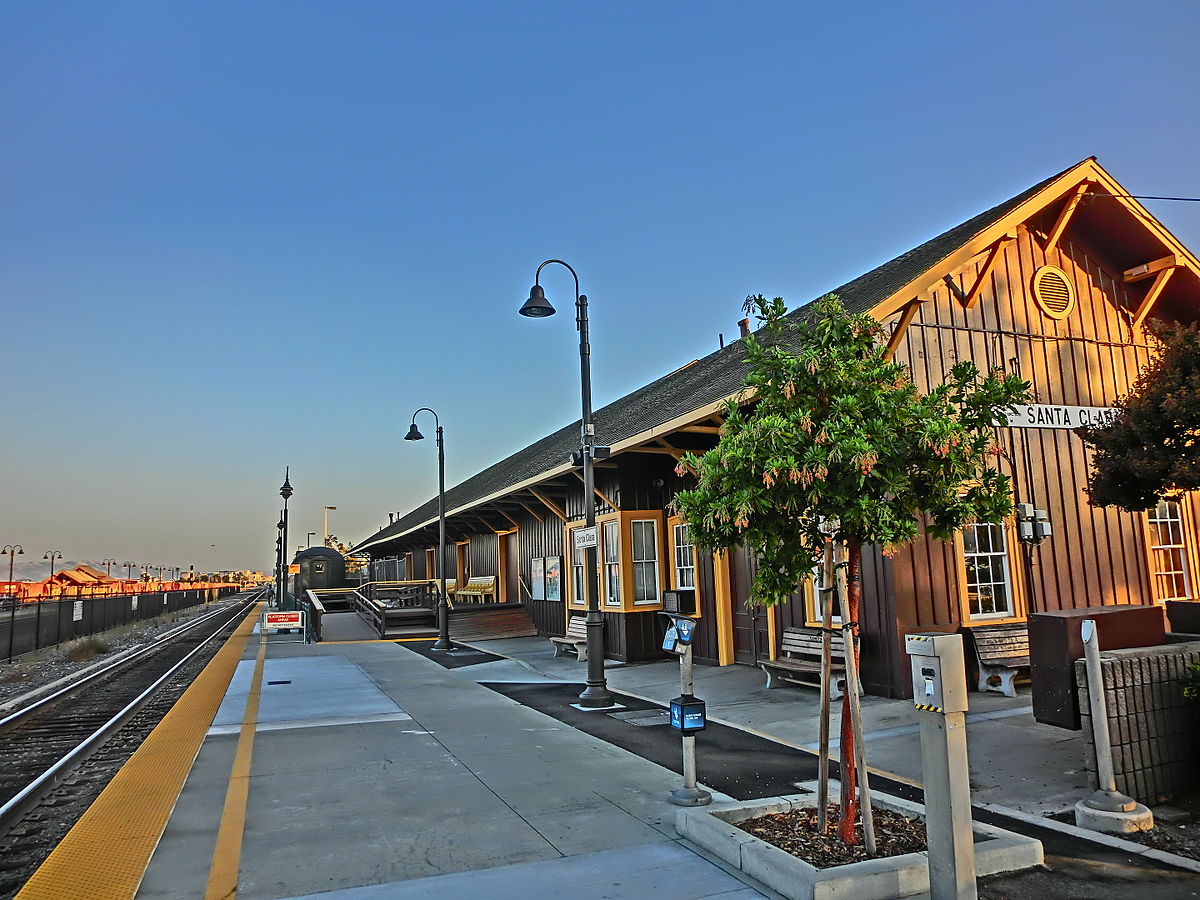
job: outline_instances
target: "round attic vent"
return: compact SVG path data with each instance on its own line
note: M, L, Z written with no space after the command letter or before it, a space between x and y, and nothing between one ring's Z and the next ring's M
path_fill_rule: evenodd
M1076 299L1074 291L1065 273L1057 267L1046 265L1035 270L1032 281L1032 292L1035 301L1044 314L1055 319L1064 319L1073 311Z

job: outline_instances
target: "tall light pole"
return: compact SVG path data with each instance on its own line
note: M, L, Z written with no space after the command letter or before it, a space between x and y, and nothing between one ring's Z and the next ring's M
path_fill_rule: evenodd
M594 481L595 428L592 414L588 304L587 296L580 293L577 273L570 265L560 260L551 259L538 266L529 298L519 310L521 315L533 318L549 317L555 313L555 309L547 300L539 281L541 269L552 263L562 265L570 271L575 281L576 321L579 338L582 407L581 436L585 525L594 535L596 523ZM595 709L614 706L614 699L607 687L604 671L604 620L599 608L598 596L597 543L593 541L585 550L585 582L587 594L587 686L580 696L580 706Z
M435 419L437 450L438 448L438 509L439 513L438 550L434 576L436 580L438 600L437 612L439 635L431 649L448 651L454 648L449 636L449 612L443 575L445 543L445 489L444 466L444 439L443 430L436 412L428 408L422 408L414 412L410 428L404 439L410 441L423 440L424 436L419 432L415 421L417 414L423 411L429 412Z
M119 563L113 558L106 558L100 562L106 566L106 574L111 575L111 566Z
M23 555L24 551L22 545L5 545L2 552L10 556L10 561L8 583L8 590L11 595L9 634L8 661L12 661L14 652L15 614L18 602L13 585L15 555Z
M293 492L290 482L290 467L285 467L285 480L280 489L280 495L283 499L284 505L281 520L282 524L281 537L281 574L280 609L286 609L287 566L286 551L288 544L288 501Z
M124 564L127 569L127 576L126 580L132 580L131 572L132 568L137 563L128 561Z
M307 532L307 539L306 548L311 548L311 538L316 535L316 532L309 531L311 532Z
M323 545L328 546L329 533L328 516L329 511L337 511L337 506L325 506L323 509L323 514L324 518L323 523Z

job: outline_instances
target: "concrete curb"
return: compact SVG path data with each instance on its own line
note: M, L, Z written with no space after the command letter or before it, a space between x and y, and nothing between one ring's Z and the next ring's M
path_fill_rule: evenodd
M1161 850L1115 836L1080 828L1074 825L1047 818L1034 815L1012 808L997 804L979 803L978 808L1010 818L1056 831L1109 848L1118 850L1170 865L1183 870L1200 873L1200 861Z

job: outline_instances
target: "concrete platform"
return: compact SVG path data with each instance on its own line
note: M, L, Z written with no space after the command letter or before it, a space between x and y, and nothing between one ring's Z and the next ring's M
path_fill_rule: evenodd
M261 697L256 718L236 891L241 898L285 898L334 891L345 897L419 896L532 896L520 883L570 884L577 897L762 897L743 878L680 844L666 794L679 780L673 772L569 727L478 685L471 670L505 665L528 669L510 661L449 670L392 642L326 645L270 645L257 677ZM246 703L256 683L256 643L251 643L233 678L136 896L146 898L205 895L218 834L229 819L227 792ZM669 865L680 877L673 889L662 866Z

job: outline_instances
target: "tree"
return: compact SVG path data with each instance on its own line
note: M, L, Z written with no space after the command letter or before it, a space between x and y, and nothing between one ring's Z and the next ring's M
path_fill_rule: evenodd
M970 522L1000 522L1013 509L1009 478L994 468L996 427L1005 425L1007 410L1027 397L1028 383L997 371L983 375L970 361L954 364L944 383L923 394L916 389L906 368L890 359L881 341L883 327L869 316L848 314L834 294L817 301L807 316L789 315L781 297L768 301L761 295L747 298L746 307L763 324L760 333L743 339L748 367L745 396L729 402L718 445L703 454L685 456L681 466L697 473L696 488L679 493L676 503L698 545L712 552L743 544L758 560L749 600L769 607L786 601L811 574L824 546L823 524L846 546L849 611L853 623L859 618L862 545L878 544L887 555L917 536L922 518L929 535L945 540ZM848 693L844 697L841 729L843 797L856 795ZM855 843L856 803L849 801L839 829L844 842Z
M1093 468L1086 487L1090 503L1095 506L1114 505L1131 512L1152 508L1168 494L1200 488L1200 337L1195 326L1152 324L1152 332L1160 341L1160 354L1141 374L1128 395L1117 402L1118 414L1108 425L1078 428L1077 433L1094 449Z

